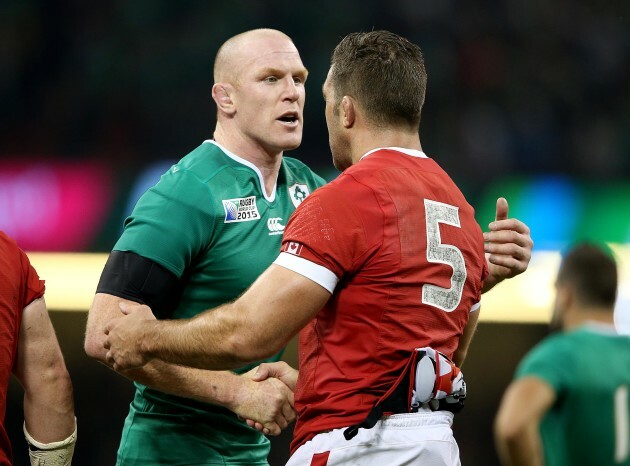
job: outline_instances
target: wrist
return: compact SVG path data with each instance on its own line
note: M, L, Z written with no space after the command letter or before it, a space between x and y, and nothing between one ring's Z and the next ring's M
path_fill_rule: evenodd
M148 360L152 359L158 356L160 348L161 334L158 321L148 321L144 327L142 333L139 337L139 341L138 345L140 354Z
M246 377L229 372L225 372L225 378L224 383L216 384L212 389L214 390L213 397L216 401L216 403L236 413L243 402L244 396L247 391L246 385L248 381Z
M65 439L48 443L39 442L31 436L26 427L26 421L23 425L23 432L27 442L30 462L31 466L48 464L52 466L70 466L72 461L77 435L76 416L74 419L74 428L71 434Z

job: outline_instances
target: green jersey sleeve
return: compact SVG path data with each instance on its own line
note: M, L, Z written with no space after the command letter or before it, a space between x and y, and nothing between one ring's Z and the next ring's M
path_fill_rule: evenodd
M212 235L216 216L212 209L212 195L207 186L191 173L175 165L165 174L157 184L145 192L139 200L130 216L126 219L123 232L113 250L130 251L157 262L179 277L200 251L204 249Z

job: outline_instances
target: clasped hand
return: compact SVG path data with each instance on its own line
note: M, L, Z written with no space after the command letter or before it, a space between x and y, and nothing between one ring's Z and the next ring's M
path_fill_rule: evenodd
M106 358L107 363L112 365L113 369L117 371L124 371L144 366L151 359L145 349L146 330L157 321L150 308L145 305L132 303L120 302L119 306L123 315L108 322L103 330L106 336L103 347L107 349Z

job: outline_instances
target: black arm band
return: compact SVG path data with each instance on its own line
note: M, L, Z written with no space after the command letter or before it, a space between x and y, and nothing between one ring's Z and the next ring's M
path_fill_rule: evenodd
M180 301L183 290L183 281L170 271L153 261L135 253L127 251L112 251L104 267L96 292L109 294L133 301L148 305L158 319L171 318Z

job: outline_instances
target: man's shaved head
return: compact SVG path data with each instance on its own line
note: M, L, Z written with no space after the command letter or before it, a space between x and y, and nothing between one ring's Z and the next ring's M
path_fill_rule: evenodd
M239 70L252 58L248 52L252 44L265 39L274 38L284 38L291 42L291 38L280 31L272 29L254 29L234 36L226 41L219 49L216 56L214 64L214 82L234 82L238 76Z
M294 149L301 143L306 80L308 72L301 60L298 50L290 37L280 31L271 29L256 29L239 34L226 41L218 50L214 66L214 83L212 87L212 97L217 107L217 126L213 135L219 143L238 154L259 153L266 159L270 156L274 159L284 151Z

